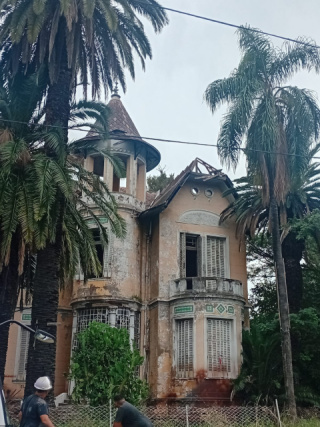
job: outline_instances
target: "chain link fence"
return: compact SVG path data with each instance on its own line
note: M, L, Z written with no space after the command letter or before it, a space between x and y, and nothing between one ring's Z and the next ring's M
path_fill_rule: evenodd
M187 406L162 405L139 408L141 412L149 418L155 427L226 427L235 426L239 427L256 426L269 426L277 424L277 418L270 408L258 406L254 407L249 407L231 406L227 407L211 406L204 407L185 405ZM56 427L112 427L115 416L116 410L111 403L105 406L93 407L82 405L69 405L51 409L50 416Z

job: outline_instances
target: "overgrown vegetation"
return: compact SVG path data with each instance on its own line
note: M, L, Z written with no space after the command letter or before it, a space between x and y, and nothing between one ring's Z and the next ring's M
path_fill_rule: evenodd
M129 332L125 329L121 329L113 328L108 325L96 322L92 322L87 329L77 335L78 346L74 352L71 365L71 378L75 380L75 388L73 394L73 398L77 401L83 399L87 399L91 405L95 406L108 404L110 399L117 393L123 394L130 403L137 404L148 397L148 387L146 383L139 378L138 371L139 366L143 363L143 359L136 348L134 343L130 344Z
M271 264L267 261L266 256L270 251L268 245L268 239L263 239L258 234L249 245L249 279L253 281L254 285L251 291L250 302L252 306L250 331L243 331L243 364L240 375L234 383L237 397L248 403L271 404L276 397L281 404L285 402L284 395L283 374L281 368L281 347L277 309L277 298L275 276ZM320 405L320 273L319 250L316 230L320 229L320 212L316 209L314 212L297 221L291 226L297 234L297 238L303 239L305 245L304 260L302 265L303 279L303 298L299 312L290 315L291 333L291 339L293 351L293 367L295 386L295 394L297 402L300 406Z
M167 175L167 174L164 167L159 166L157 169L159 173L159 175L152 175L147 178L147 183L149 192L154 192L161 191L166 187L172 182L174 178L174 174Z

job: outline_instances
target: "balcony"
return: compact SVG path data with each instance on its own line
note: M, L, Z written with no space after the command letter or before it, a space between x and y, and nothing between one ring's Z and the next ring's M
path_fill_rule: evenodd
M216 294L228 296L234 296L242 298L244 297L243 292L243 288L242 283L238 280L222 278L212 277L188 277L186 278L182 278L175 280L170 289L170 297L173 297L191 294L191 295L198 294Z
M139 200L131 195L124 193L118 193L112 192L113 196L114 196L116 201L120 207L127 208L125 207L133 208L139 211L141 211L145 210L145 203Z
M119 207L124 208L134 209L140 212L141 211L145 210L145 203L139 200L131 195L125 193L121 193L113 192L112 195L114 196L115 200L119 206ZM83 202L87 204L91 207L95 207L95 203L94 202L89 196L85 195L84 194L81 198Z

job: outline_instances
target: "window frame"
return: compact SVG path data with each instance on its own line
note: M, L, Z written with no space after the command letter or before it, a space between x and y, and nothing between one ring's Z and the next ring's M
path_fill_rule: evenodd
M192 236L197 237L198 243L198 250L197 248L198 256L198 277L208 277L207 249L207 245L208 237L223 239L225 240L225 249L224 260L225 270L224 279L230 279L230 251L229 236L215 233L203 233L199 234L188 231L182 230L178 230L178 242L179 246L178 251L178 255L179 279L185 279L186 275L186 253L185 253L183 257L183 246L184 248L184 252L186 252L186 236L188 235Z
M174 365L176 373L176 379L193 379L195 376L195 342L196 344L195 337L195 325L194 316L190 316L189 312L188 315L176 317L174 319ZM188 370L184 369L183 373L181 375L178 368L179 366L179 331L178 326L179 322L184 322L186 321L191 322L192 330L191 334L192 340L192 370ZM189 374L185 375L186 372L189 372ZM185 350L184 353L185 355Z
M236 366L237 356L236 351L237 347L236 324L236 319L228 317L204 315L204 363L207 374L207 378L236 378ZM226 321L230 322L230 371L224 370L219 371L209 370L209 356L208 352L209 348L208 343L208 334L209 330L208 325L210 320L217 321Z

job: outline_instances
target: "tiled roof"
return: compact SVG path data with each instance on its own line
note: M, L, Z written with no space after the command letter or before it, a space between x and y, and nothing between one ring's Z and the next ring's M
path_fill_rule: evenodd
M128 113L123 105L119 95L113 94L110 101L109 100L108 107L110 108L109 127L109 132L112 138L112 134L119 136L129 137L130 136L134 138L141 139L140 135ZM99 136L96 132L91 130L86 137L94 138Z
M124 107L118 95L113 95L108 105L111 111L109 122L109 129L110 133L114 132L117 133L119 132L124 133L129 136L134 136L140 139L140 135L128 113Z

